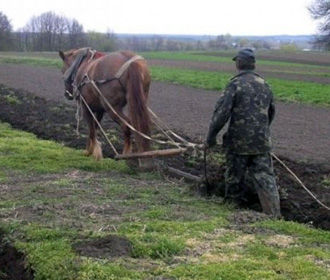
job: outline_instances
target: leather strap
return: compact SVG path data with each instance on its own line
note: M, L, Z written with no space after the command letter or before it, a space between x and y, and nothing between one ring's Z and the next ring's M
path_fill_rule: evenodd
M124 72L127 70L131 63L137 60L144 60L144 58L142 56L136 55L134 56L124 63L120 68L115 75L116 80L117 79L120 79Z

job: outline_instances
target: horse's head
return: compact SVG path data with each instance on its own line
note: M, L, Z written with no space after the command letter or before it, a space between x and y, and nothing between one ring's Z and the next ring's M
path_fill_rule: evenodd
M73 87L74 79L78 70L78 69L81 64L83 60L87 55L89 49L87 48L84 48L80 49L73 49L65 52L61 51L59 51L59 55L63 61L63 65L61 70L63 75L64 81L65 91L64 95L67 99L72 100L74 97L74 91Z

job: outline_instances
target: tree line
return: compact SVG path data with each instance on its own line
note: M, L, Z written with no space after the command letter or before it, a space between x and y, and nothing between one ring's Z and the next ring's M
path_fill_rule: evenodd
M89 46L105 51L111 51L116 49L115 38L114 34L110 31L106 33L92 32L94 31L85 32L82 24L80 24L77 20L58 15L50 11L37 16L33 16L25 26L14 32L8 18L0 11L0 50L27 51L56 51L62 49L70 49L88 45Z
M24 27L14 31L6 15L0 11L0 51L56 51L62 49L69 49L87 46L106 52L122 49L128 49L136 51L160 51L164 50L169 51L204 50L224 50L234 48L252 47L256 49L269 49L273 47L270 43L264 40L252 40L250 41L246 38L234 38L228 34L218 36L208 40L183 40L168 38L165 36L152 36L147 38L139 36L127 36L118 38L114 33L110 31L103 33L91 31L85 32L83 25L75 19L71 19L54 13L50 11L37 16L33 16ZM313 18L321 21L319 32L313 43L316 48L330 50L330 0L315 0L308 8ZM292 49L296 48L294 44L289 45L285 44L283 48Z

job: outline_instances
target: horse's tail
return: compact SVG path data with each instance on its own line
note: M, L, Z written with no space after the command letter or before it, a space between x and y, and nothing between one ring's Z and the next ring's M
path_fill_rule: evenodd
M143 133L150 136L150 115L147 107L149 84L145 89L144 84L144 80L146 76L142 74L144 69L142 65L135 61L131 63L128 69L127 100L128 98L129 113L131 122L134 128ZM141 152L149 150L150 146L150 141L137 134L136 134L135 138L137 143L138 151Z

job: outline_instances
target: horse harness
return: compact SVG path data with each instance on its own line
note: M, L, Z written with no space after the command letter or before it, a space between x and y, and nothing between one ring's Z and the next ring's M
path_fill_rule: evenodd
M89 78L88 73L85 73L82 79L77 86L76 81L76 75L79 68L89 52L91 53L90 62L94 57L96 50L89 48L84 48L78 55L72 64L65 72L63 76L65 85L71 85L73 89L72 93L66 89L65 92L67 98L71 100L76 99L80 94L81 88L87 84L91 83L93 81ZM124 63L117 72L114 77L107 79L99 80L94 82L95 84L100 85L108 83L117 80L121 86L126 93L126 88L120 79L124 73L128 68L132 62L139 60L144 60L143 56L135 55Z

